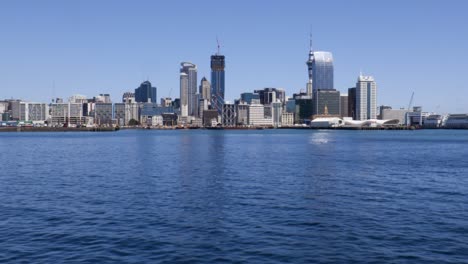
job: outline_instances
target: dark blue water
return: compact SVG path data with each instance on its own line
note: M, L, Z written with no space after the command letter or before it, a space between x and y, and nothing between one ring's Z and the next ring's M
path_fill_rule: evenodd
M144 130L109 133L0 133L0 262L49 263L104 263L108 262L129 263L235 263L318 263L322 262L459 263L468 261L468 131L311 131L301 130L231 131L152 131Z

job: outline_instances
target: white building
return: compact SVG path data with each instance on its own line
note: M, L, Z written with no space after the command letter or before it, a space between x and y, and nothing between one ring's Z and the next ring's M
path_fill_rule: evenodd
M271 126L273 125L273 121L271 117L265 116L265 108L263 104L251 104L249 107L248 117L249 123L249 125L256 126Z
M248 117L249 109L249 105L244 102L239 104L238 104L236 108L236 114L237 122L236 120L237 125L244 126L248 125L249 124Z
M281 125L284 126L293 126L294 124L294 113L284 112L283 112L281 116Z
M282 124L282 112L283 114L282 104L278 99L276 102L272 103L272 108L271 106L272 112L272 116L273 126L276 127L281 126Z
M51 120L53 125L62 125L66 123L78 125L79 124L84 124L85 120L83 116L83 105L78 103L54 103L50 105Z
M360 120L377 119L377 87L373 77L371 76L364 76L360 75L357 82L356 87L356 119Z

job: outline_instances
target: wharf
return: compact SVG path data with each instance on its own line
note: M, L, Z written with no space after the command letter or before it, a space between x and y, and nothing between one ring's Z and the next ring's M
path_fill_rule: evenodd
M117 131L119 130L118 126L117 128L111 127L97 127L89 128L83 127L79 128L65 127L31 127L21 126L19 127L0 127L0 132L108 132Z

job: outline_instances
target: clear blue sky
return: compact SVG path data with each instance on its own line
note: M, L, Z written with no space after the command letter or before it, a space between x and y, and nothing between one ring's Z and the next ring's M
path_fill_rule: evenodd
M216 35L221 40L223 53L226 57L226 98L231 101L242 92L267 87L284 88L288 95L305 88L307 73L305 62L308 54L309 32L312 25L315 49L333 52L335 62L335 88L343 92L354 85L360 70L375 77L378 84L378 103L399 107L406 107L414 90L415 104L424 106L426 110L445 112L468 112L468 1L237 1L42 1L2 0L0 6L0 98L21 98L25 100L49 102L52 96L67 98L76 93L91 97L101 93L110 93L114 101L119 101L123 92L131 91L147 78L158 88L158 96L179 97L179 64L183 61L191 61L199 66L199 78L210 75L209 58L216 50Z

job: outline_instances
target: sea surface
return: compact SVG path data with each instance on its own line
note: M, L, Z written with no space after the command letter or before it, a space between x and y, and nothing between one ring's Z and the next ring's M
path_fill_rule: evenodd
M0 133L0 263L468 263L468 131L456 130L387 131L265 130L243 131L178 130L174 131L139 130L126 130L116 132Z

